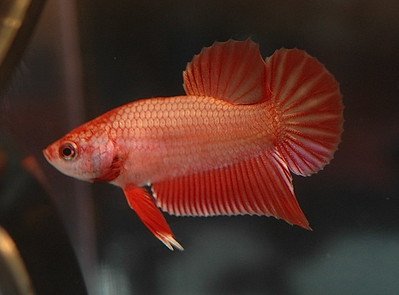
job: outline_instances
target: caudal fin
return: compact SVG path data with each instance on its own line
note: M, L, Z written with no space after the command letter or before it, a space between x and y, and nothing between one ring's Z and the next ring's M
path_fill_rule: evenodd
M306 52L296 49L279 49L272 56L266 59L266 91L269 91L278 114L281 127L281 131L276 144L279 151L287 163L290 170L295 174L305 176L315 173L324 167L333 157L341 138L343 119L343 109L342 98L337 81L318 60L310 56Z

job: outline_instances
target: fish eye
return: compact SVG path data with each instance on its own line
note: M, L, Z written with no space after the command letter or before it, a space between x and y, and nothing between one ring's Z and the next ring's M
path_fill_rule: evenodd
M69 161L75 159L77 155L77 146L75 143L71 142L67 142L60 146L59 151L60 156L65 160Z

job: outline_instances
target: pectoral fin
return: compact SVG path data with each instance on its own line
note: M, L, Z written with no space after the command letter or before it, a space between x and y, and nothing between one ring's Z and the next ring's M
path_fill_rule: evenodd
M176 248L180 250L184 250L182 246L177 242L171 229L168 224L163 215L154 202L151 196L144 188L140 188L133 185L128 185L124 188L124 192L130 207L134 210L142 221L153 234L171 250L175 250L173 249Z

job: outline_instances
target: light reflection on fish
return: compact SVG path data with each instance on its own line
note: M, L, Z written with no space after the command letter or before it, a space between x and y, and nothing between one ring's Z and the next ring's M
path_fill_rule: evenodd
M216 42L211 47L205 48L188 65L183 74L186 96L160 97L136 101L114 109L75 129L45 149L44 154L48 161L64 174L83 180L109 182L122 188L131 207L155 236L169 248L183 249L176 239L160 210L176 216L251 215L273 216L308 229L310 225L295 198L290 171L298 175L307 176L320 170L331 160L340 140L343 121L343 105L338 83L322 64L302 50L294 49L280 49L264 60L261 56L257 44L250 40L242 41L231 40L226 42Z

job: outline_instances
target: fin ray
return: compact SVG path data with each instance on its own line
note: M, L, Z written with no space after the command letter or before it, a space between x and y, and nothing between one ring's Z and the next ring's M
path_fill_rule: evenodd
M265 64L260 54L258 45L249 39L245 41L240 41L230 40L226 42L215 42L212 46L204 48L198 55L194 56L193 60L188 64L186 69L183 73L184 83L184 88L187 95L210 96L237 104L250 104L258 102L264 99L264 80Z
M296 49L279 49L272 56L266 59L266 88L271 91L272 101L279 113L282 130L276 144L278 149L293 173L306 176L318 171L329 163L338 147L341 138L343 119L343 111L342 98L337 81L318 60L310 56L306 52Z
M163 243L171 250L175 249L183 250L183 248L177 241L174 236L172 231L169 226L164 216L156 206L152 198L149 194L144 188L140 188L132 185L127 185L124 190L129 206L135 211L141 220L152 233Z
M177 216L204 216L227 215L244 215L242 214L272 216L300 226L309 229L309 224L295 197L292 184L292 179L286 164L277 151L273 150L251 159L213 170L200 172L189 176L184 176L153 184L153 188L157 196L156 201L157 205L164 211Z

